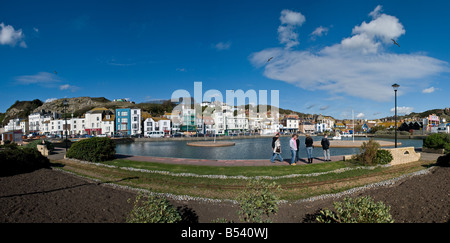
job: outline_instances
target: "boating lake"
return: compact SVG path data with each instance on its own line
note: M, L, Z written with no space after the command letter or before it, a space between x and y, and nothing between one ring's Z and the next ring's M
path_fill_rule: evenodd
M224 160L253 159L269 159L272 155L272 137L260 137L249 139L235 139L227 140L235 143L235 146L225 147L194 147L186 145L189 141L172 140L162 141L157 141L137 142L126 144L118 144L116 147L116 154L143 156L168 157L177 158L211 159ZM410 147L421 148L423 144L423 139L398 139L399 147ZM340 155L347 155L359 153L359 148L336 148L330 147L331 156ZM283 159L287 159L291 158L291 154L289 146L289 141L290 137L280 137ZM307 158L304 142L305 137L300 137L300 149L299 154L300 158ZM323 151L321 147L314 147L313 156L319 158L323 158ZM319 144L323 136L313 136L314 144ZM368 138L359 137L355 137L354 140L368 140ZM376 140L395 141L392 139L374 139ZM352 138L342 138L342 140L348 140L352 141ZM386 148L393 148L391 147L383 147Z

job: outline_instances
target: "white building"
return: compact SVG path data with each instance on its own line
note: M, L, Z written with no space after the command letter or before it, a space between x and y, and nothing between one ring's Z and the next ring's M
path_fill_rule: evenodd
M56 119L60 117L60 114L59 114L55 112L45 112L43 109L42 111L33 113L28 116L29 126L29 132L31 133L35 133L44 134L42 126L45 121L49 121L53 119Z
M321 133L327 131L332 132L334 127L335 120L330 117L326 116L319 115L316 120L315 127L315 132Z
M64 133L65 127L65 120L61 119L56 119L58 120L50 120L48 124L48 132L49 134L62 136L66 134ZM70 120L67 120L68 128L70 125Z
M141 121L141 109L130 109L131 123L131 135L142 134Z
M144 130L144 134L146 134L148 132L159 131L163 131L166 135L170 135L171 129L171 122L169 119L161 117L149 117L143 122Z
M18 118L13 118L15 119L10 119L8 123L5 127L5 132L21 130L23 134L28 134L29 130L29 128L28 121L24 119Z
M70 124L71 124L70 129L69 135L82 135L86 134L85 125L85 118L72 118Z
M291 114L281 120L281 125L280 127L282 131L290 133L297 133L299 128L299 121L298 115L292 114Z
M103 135L112 136L114 135L114 112L113 112L106 108L95 108L85 113L85 122L84 129L87 134L95 136L99 135ZM140 124L140 121L137 123Z

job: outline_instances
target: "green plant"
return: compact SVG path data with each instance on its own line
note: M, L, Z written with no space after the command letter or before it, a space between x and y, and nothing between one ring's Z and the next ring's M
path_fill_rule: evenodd
M423 145L425 147L435 149L445 149L446 154L447 153L450 153L450 134L440 133L434 133L436 134L429 135L425 140L424 138Z
M377 151L376 156L374 160L374 163L377 164L386 164L390 163L393 159L392 153L388 150L380 149L378 150Z
M450 153L445 154L447 155L440 156L437 160L436 164L439 166L446 167L450 166Z
M157 196L149 195L147 200L141 200L144 194L139 193L134 202L134 206L132 210L128 216L125 222L132 223L176 223L182 220L180 213L171 205L167 199ZM128 201L130 204L130 199Z
M373 199L367 196L363 197L353 198L347 197L341 202L336 202L332 205L334 205L335 212L331 211L327 209L321 210L319 215L316 218L317 221L323 223L393 223L394 221L390 213L390 206L386 206L383 202L379 201L380 202L375 203Z
M379 143L375 142L372 138L367 142L363 142L363 143L360 147L360 154L356 155L355 156L354 158L359 162L364 165L373 165L377 162L376 161L377 152L380 147Z
M37 150L37 145L42 145L42 140L40 139L36 140L35 140L31 142L24 146L30 148L36 148ZM47 140L44 140L46 146L48 150L53 151L54 149L54 144L51 142Z
M49 160L34 148L20 147L13 143L1 146L0 147L0 176L8 176L22 173L31 172L37 169L44 168L48 168L50 164Z
M114 141L109 138L105 137L105 138L94 137L88 139L82 140L73 144L67 152L66 156L69 158L73 158L81 160L89 161L94 162L101 162L114 159L115 157L115 145Z
M245 190L239 195L237 199L240 209L238 212L242 221L249 223L256 223L271 222L269 218L270 214L275 214L278 210L277 202L279 198L274 192L279 191L280 187L274 182L270 184L264 181L260 180L250 180Z

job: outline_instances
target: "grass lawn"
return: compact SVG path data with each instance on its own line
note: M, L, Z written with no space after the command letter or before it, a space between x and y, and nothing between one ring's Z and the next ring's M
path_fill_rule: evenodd
M280 194L281 199L291 201L329 193L335 193L357 187L393 178L423 169L433 162L427 161L421 161L395 166L370 168L357 165L350 162L342 161L307 165L291 166L226 166L228 167L183 165L133 161L129 160L116 159L102 164L115 166L111 168L88 163L82 163L71 161L57 161L63 163L62 169L84 176L131 187L148 189L153 192L217 199L235 199L248 182L247 178L262 177L271 177L263 180L274 181L282 187ZM135 171L124 168L142 169L146 171Z

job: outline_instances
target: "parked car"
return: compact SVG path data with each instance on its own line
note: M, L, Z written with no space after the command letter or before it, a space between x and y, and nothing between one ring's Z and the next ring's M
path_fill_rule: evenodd
M173 137L184 137L186 136L182 133L176 133L171 136Z
M163 131L153 131L151 132L146 132L146 137L155 138L161 138L165 136L163 135L165 135Z

